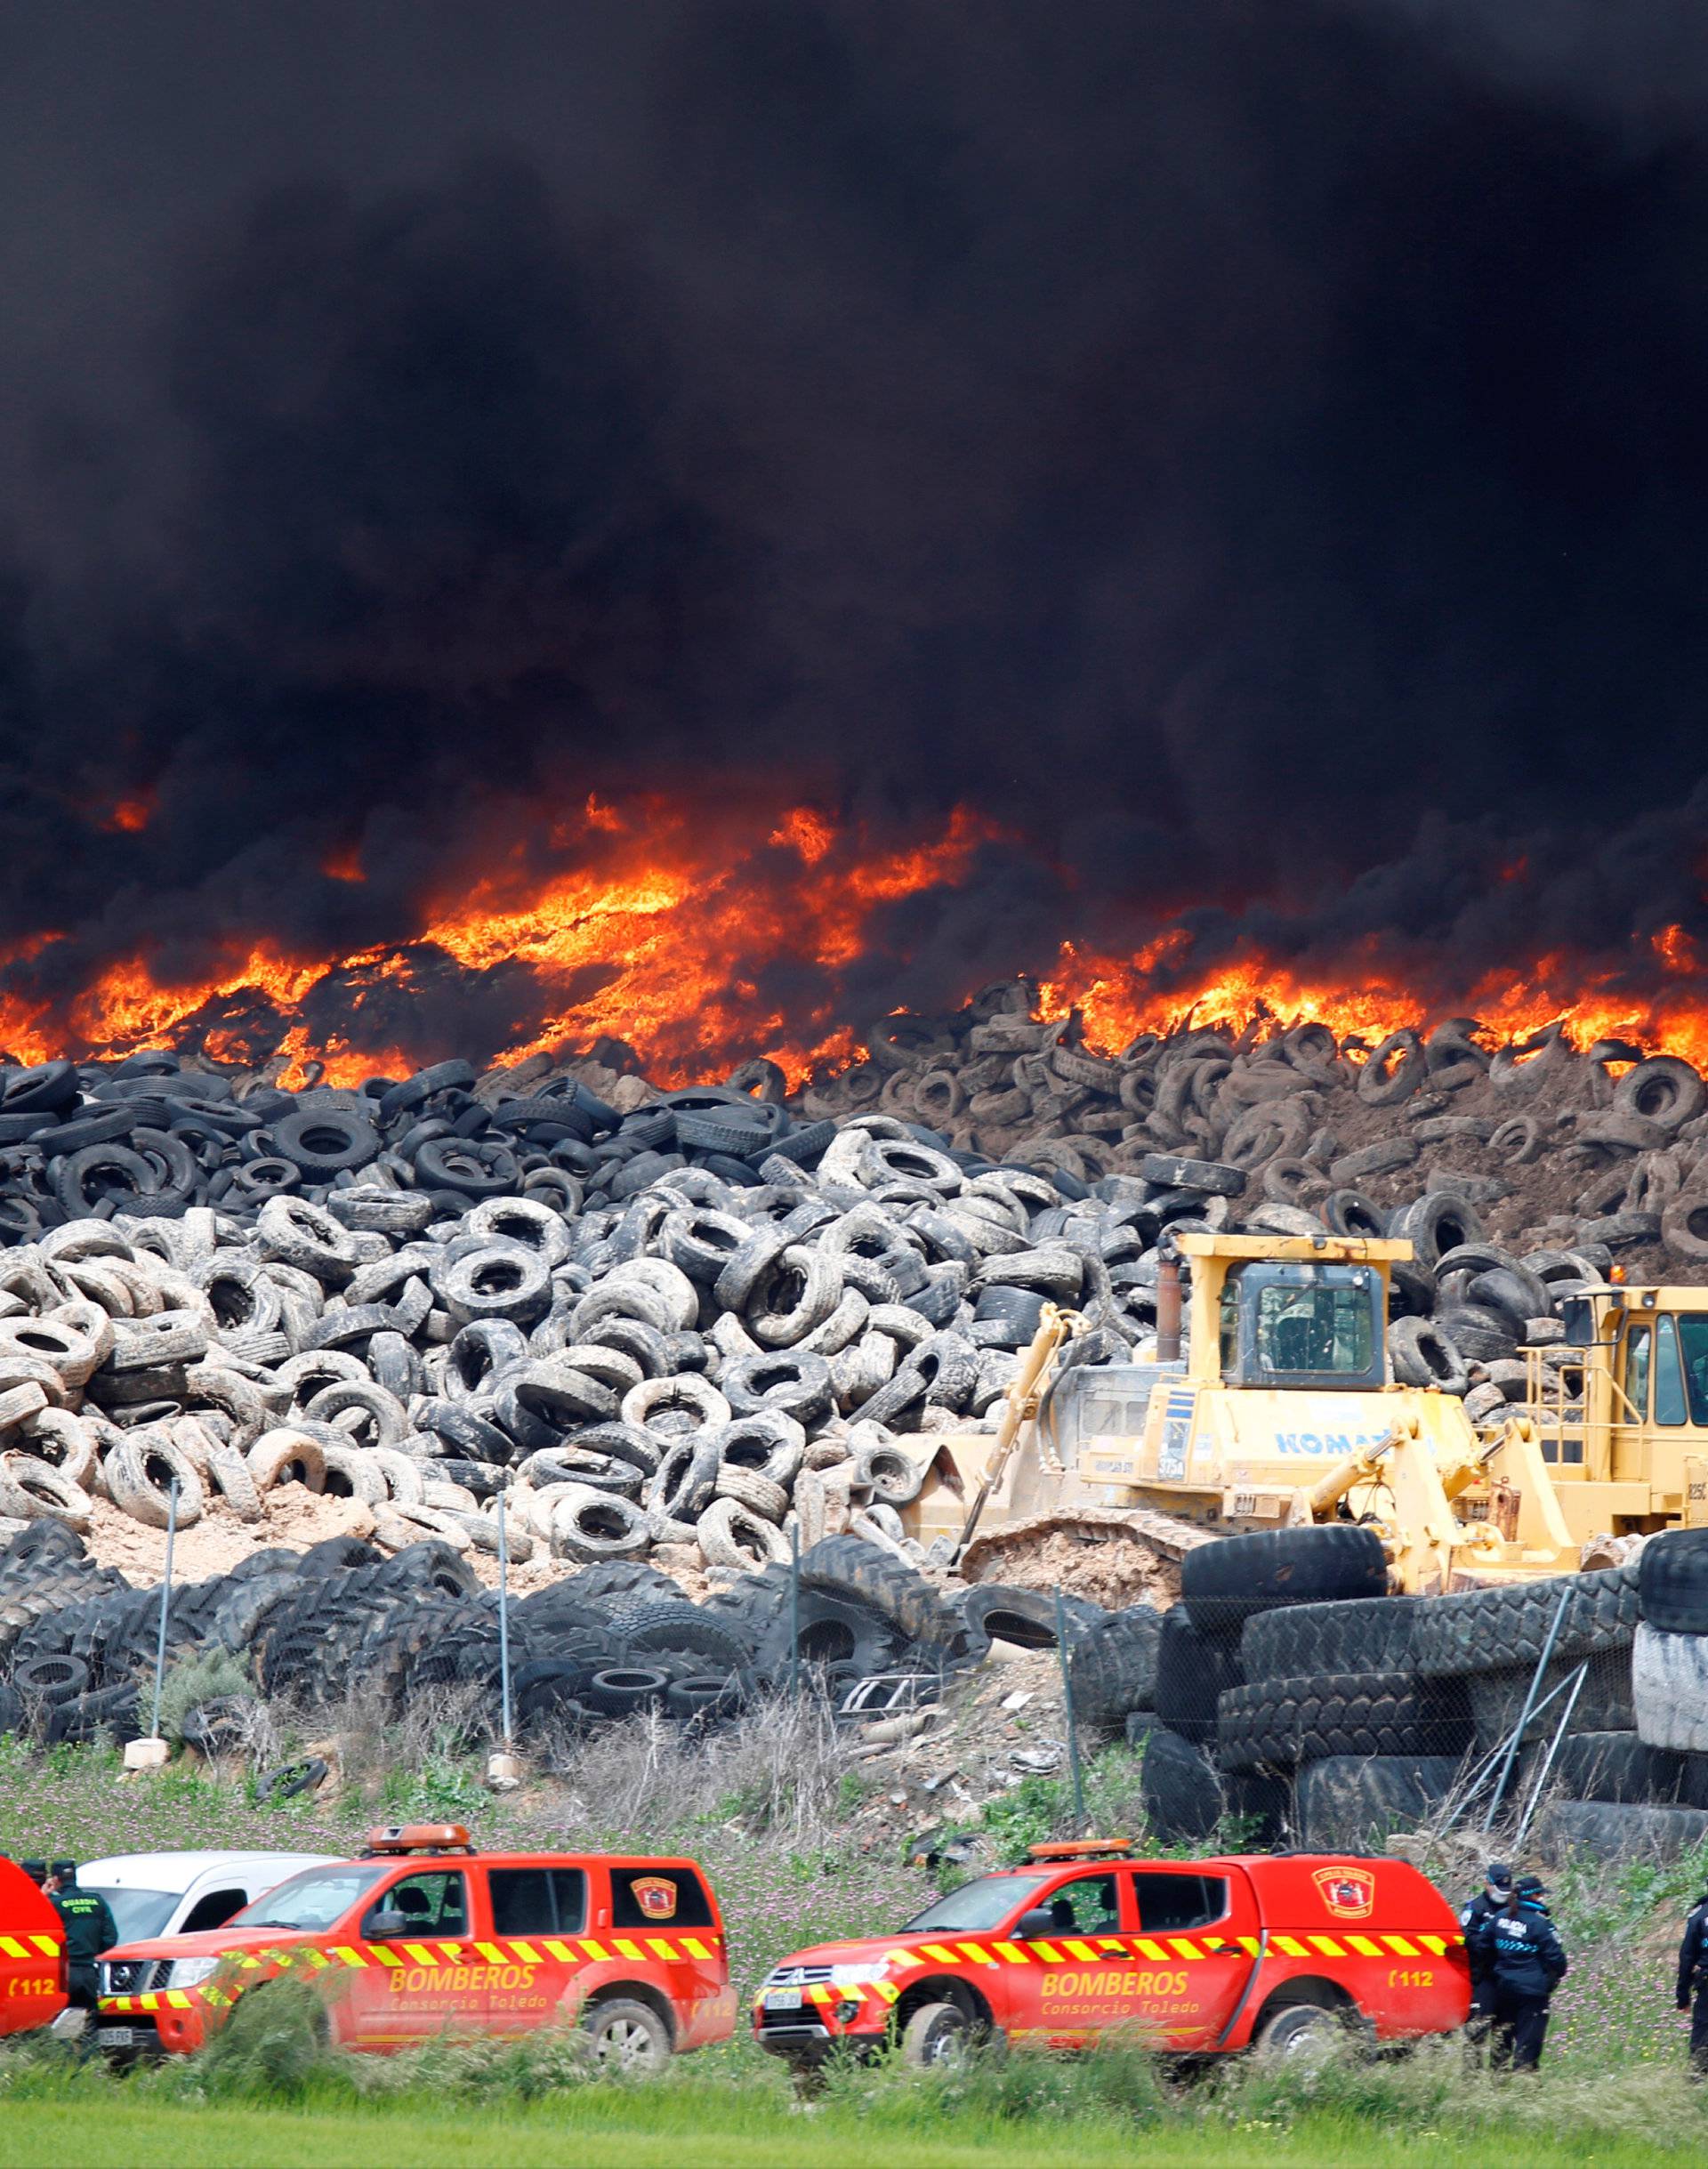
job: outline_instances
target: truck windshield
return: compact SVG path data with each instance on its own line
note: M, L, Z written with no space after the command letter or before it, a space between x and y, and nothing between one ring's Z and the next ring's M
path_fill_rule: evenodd
M395 1862L381 1860L305 1871L287 1880L233 1917L229 1925L240 1928L270 1926L310 1932L330 1926L370 1890Z
M85 1886L105 1899L113 1915L120 1944L149 1939L161 1933L183 1894L147 1889L94 1885Z
M1049 1878L1044 1873L1033 1875L999 1875L979 1878L962 1885L907 1923L900 1932L988 1931L1028 1900Z
M1256 1342L1259 1360L1266 1370L1279 1373L1366 1373L1371 1368L1373 1306L1365 1286L1324 1286L1304 1287L1269 1285L1258 1289Z

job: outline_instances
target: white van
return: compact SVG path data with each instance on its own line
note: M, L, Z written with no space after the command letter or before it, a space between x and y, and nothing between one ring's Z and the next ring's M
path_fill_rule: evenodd
M220 1928L244 1907L295 1873L343 1858L294 1852L193 1850L113 1856L78 1864L77 1886L102 1896L115 1917L120 1943Z

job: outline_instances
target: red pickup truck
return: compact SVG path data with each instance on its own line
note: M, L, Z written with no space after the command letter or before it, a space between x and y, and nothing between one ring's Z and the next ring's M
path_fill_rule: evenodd
M1350 2026L1378 2042L1454 2030L1466 2021L1470 1994L1462 1939L1449 1903L1414 1867L1397 1859L1334 1855L1227 1856L1192 1861L1138 1859L1121 1842L1033 1847L1027 1865L966 1883L893 1934L805 1949L781 1962L764 1980L752 2014L758 2045L801 2064L818 2062L839 2042L859 2051L898 2038L911 2061L942 2061L979 2034L1073 2050L1117 2029L1172 2053L1196 2056L1257 2048L1291 2052Z
M68 1984L63 1928L54 1906L13 1861L0 1858L0 2036L49 2025L68 2005Z

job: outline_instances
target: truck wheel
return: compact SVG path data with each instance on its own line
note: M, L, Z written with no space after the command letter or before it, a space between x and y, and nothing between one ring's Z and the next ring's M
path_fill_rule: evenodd
M668 2063L673 2051L666 2025L650 2007L635 2000L616 1998L594 2004L583 2022L591 2038L594 2061L605 2069L632 2076L650 2074L662 2069Z
M1269 2014L1258 2028L1253 2044L1257 2053L1267 2058L1310 2060L1330 2052L1345 2036L1345 2028L1337 2013L1318 2004L1285 2004Z
M919 2068L944 2068L962 2061L968 2049L970 2030L967 2017L958 2005L946 2002L923 2004L910 2016L902 2030L900 2047L904 2062Z

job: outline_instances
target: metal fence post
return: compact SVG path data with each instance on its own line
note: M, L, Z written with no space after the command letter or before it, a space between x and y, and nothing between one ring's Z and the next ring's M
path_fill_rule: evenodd
M1063 1688L1065 1721L1076 1824L1083 1832L1087 1820L1081 1765L1077 1740L1069 1662L1067 1617L1062 1590L1058 1586L1055 1596L1058 1652Z
M503 1739L505 1752L512 1751L512 1705L508 1617L506 1499L508 1485L500 1488L497 1499L497 1539L500 1577L499 1605L499 1628Z
M1524 1706L1494 1781L1490 1800L1481 1827L1485 1834L1490 1829L1503 1801L1510 1775L1539 1695L1572 1592L1569 1584L1562 1594L1536 1665Z
M800 1631L801 1556L799 1522L797 1518L791 1527L790 1626L791 1630L789 1679L791 1699L798 1699L800 1666Z
M167 1539L163 1582L161 1585L153 1699L153 1713L150 1738L159 1738L160 1715L165 1660L169 1605L173 1574L179 1488L175 1476L169 1481Z

